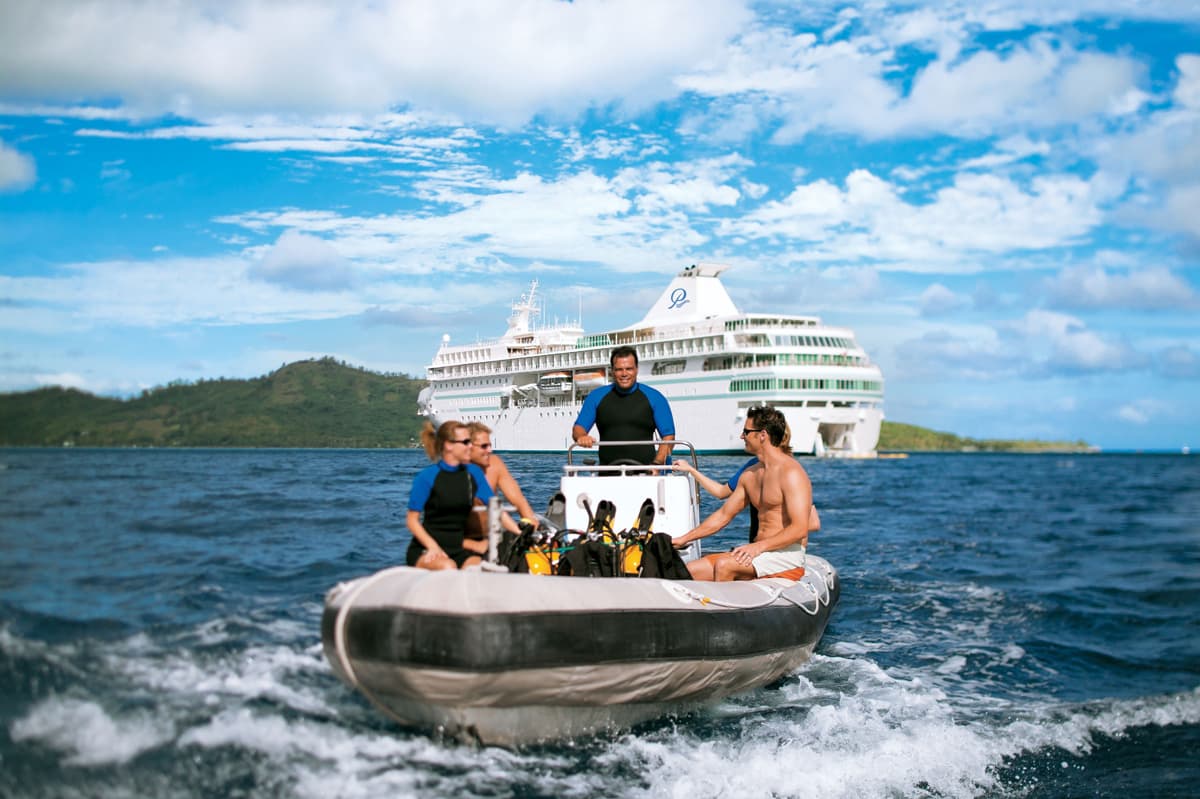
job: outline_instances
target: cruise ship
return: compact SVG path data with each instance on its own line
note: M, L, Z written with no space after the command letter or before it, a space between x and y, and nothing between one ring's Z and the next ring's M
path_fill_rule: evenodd
M857 343L852 330L824 325L818 317L741 313L719 279L727 265L699 264L680 270L642 320L628 327L589 335L577 324L538 325L537 280L515 304L504 336L485 342L452 346L447 335L427 370L428 386L418 395L419 413L437 424L447 420L480 421L492 428L493 446L502 451L561 452L572 443L571 428L587 392L608 382L609 354L615 346L631 345L639 352L639 380L663 392L672 407L678 439L689 441L701 453L743 453L741 434L748 408L766 403L781 409L790 424L792 451L799 455L870 457L875 453L883 417L883 380L881 371Z

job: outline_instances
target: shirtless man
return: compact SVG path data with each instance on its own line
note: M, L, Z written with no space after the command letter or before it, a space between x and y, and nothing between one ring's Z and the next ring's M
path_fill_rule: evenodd
M489 427L480 422L470 422L468 426L472 442L471 461L482 469L492 490L501 493L508 502L512 504L523 519L536 522L537 516L506 465L499 455L493 452Z
M804 469L792 456L784 441L787 427L783 414L770 406L750 408L743 434L746 452L759 458L759 464L745 470L725 503L697 527L672 541L677 548L722 530L748 503L758 510L759 530L755 541L736 547L731 552L696 560L687 564L694 580L745 580L802 566L802 548L807 542L812 509L811 483Z
M738 481L744 472L759 463L758 457L752 457L735 472L727 481L722 483L706 475L685 459L673 460L672 467L675 473L691 473L700 486L716 499L726 500L737 487ZM757 538L759 525L757 509L751 505L750 512L749 540L752 544ZM817 509L814 503L807 532L811 533L819 531L821 524ZM791 432L788 426L781 448L789 452Z

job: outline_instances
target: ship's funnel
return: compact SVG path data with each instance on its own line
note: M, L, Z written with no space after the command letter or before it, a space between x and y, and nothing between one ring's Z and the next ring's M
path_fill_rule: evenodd
M710 317L737 315L739 312L718 277L729 266L703 263L691 266L679 272L647 314L634 328L679 324L701 321Z

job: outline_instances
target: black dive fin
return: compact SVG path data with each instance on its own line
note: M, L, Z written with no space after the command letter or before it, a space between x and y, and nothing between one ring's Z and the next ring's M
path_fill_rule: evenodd
M655 506L653 500L647 497L642 504L635 522L632 529L640 533L646 533L650 532L655 514Z
M555 493L548 503L546 517L556 528L561 529L565 528L566 502L565 497L561 491Z

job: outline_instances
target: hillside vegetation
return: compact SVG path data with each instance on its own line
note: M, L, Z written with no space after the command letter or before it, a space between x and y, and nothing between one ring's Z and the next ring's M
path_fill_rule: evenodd
M884 421L877 449L882 452L891 451L915 452L920 451L942 451L1025 452L1085 452L1094 449L1086 441L1067 442L1055 441L983 439L971 439L912 425Z
M289 364L261 378L204 380L193 384L175 383L143 392L139 397L123 400L100 397L72 389L48 388L22 393L0 394L0 446L294 447L325 447L386 448L415 446L423 419L416 414L416 398L425 382L402 375L383 375L324 358ZM1086 442L976 440L905 424L883 422L879 451L1088 451Z
M289 364L264 377L246 380L220 379L189 384L173 383L127 400L106 399L72 389L50 388L0 396L0 446L33 446L344 447L402 447L415 445L423 419L417 415L416 397L424 382L401 375L384 375L348 366L328 358Z

